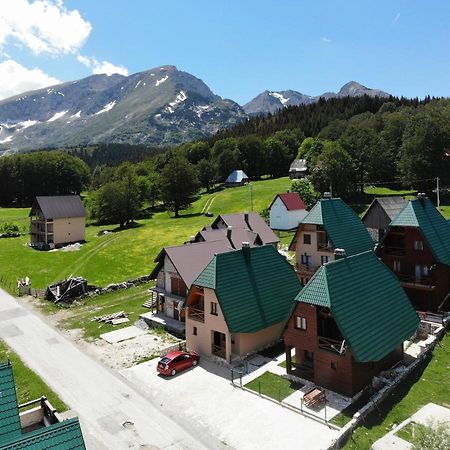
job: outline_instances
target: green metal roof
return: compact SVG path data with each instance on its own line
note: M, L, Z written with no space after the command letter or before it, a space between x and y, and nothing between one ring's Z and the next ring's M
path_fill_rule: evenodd
M323 265L310 281L298 295L295 300L322 306L329 307L342 335L351 349L353 355L357 361L362 362L378 361L390 353L406 339L413 335L419 323L419 319L397 278L376 256L373 252L369 251L356 255L340 259Z
M230 332L235 333L248 333L255 332L280 322L284 321L292 307L295 297L301 289L301 285L292 267L286 260L272 245L252 247L216 255L199 276L193 284L199 286L214 289Z
M341 248L345 249L347 255L352 255L374 249L374 243L363 223L355 212L344 202L339 198L331 198L329 199L321 199L312 209L302 221L302 224L308 224L323 225L334 248Z
M450 265L450 225L427 197L423 197L410 201L394 220L391 222L390 226L398 226L419 228L422 235L429 246L432 252L438 261L443 264Z
M78 419L74 418L26 434L18 438L12 440L8 442L0 443L0 450L14 450L18 449L37 450L57 449L60 450L84 450L86 449Z
M0 363L0 443L6 440L22 435L21 429L17 399L12 367L10 363Z

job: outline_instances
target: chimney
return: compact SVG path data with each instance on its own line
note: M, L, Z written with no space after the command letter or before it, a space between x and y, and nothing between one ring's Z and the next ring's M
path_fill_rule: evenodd
M248 242L242 242L242 251L245 258L248 263L250 260L250 251L251 251L250 247L250 243Z
M235 247L232 240L232 231L233 227L232 226L228 226L226 235L229 242L232 248L234 249Z
M247 212L244 213L244 218L246 225L251 232L252 230L252 229L249 222L249 213Z
M331 198L331 193L329 192L324 192L323 194L323 198L326 199L331 199L332 197Z
M341 248L337 248L334 250L335 260L337 260L342 259L346 257L346 253L345 249Z

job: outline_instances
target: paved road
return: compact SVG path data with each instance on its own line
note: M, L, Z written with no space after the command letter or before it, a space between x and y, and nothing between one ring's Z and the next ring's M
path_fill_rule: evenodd
M194 423L188 432L168 416L170 412L164 413L152 403L151 398L141 396L124 378L108 369L85 354L71 342L48 325L34 312L24 307L19 301L0 289L0 336L21 358L30 367L41 376L60 397L79 415L88 449L185 449L220 448L224 445L212 436L202 433L191 434L197 430Z

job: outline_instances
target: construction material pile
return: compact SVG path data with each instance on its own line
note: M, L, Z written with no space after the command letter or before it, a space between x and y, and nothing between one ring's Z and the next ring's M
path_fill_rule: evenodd
M74 277L66 279L48 286L45 292L45 298L56 303L61 301L66 302L73 302L75 298L80 296L86 294L88 289L87 280L81 277Z
M99 316L92 318L94 319L91 320L105 323L109 323L113 325L117 325L123 323L129 322L128 315L129 314L123 311L119 311L119 312L103 316Z

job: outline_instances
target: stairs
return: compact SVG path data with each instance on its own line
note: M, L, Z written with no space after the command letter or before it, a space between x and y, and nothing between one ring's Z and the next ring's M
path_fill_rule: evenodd
M154 308L152 307L156 306L156 301L152 299L145 301L142 306L149 309Z

